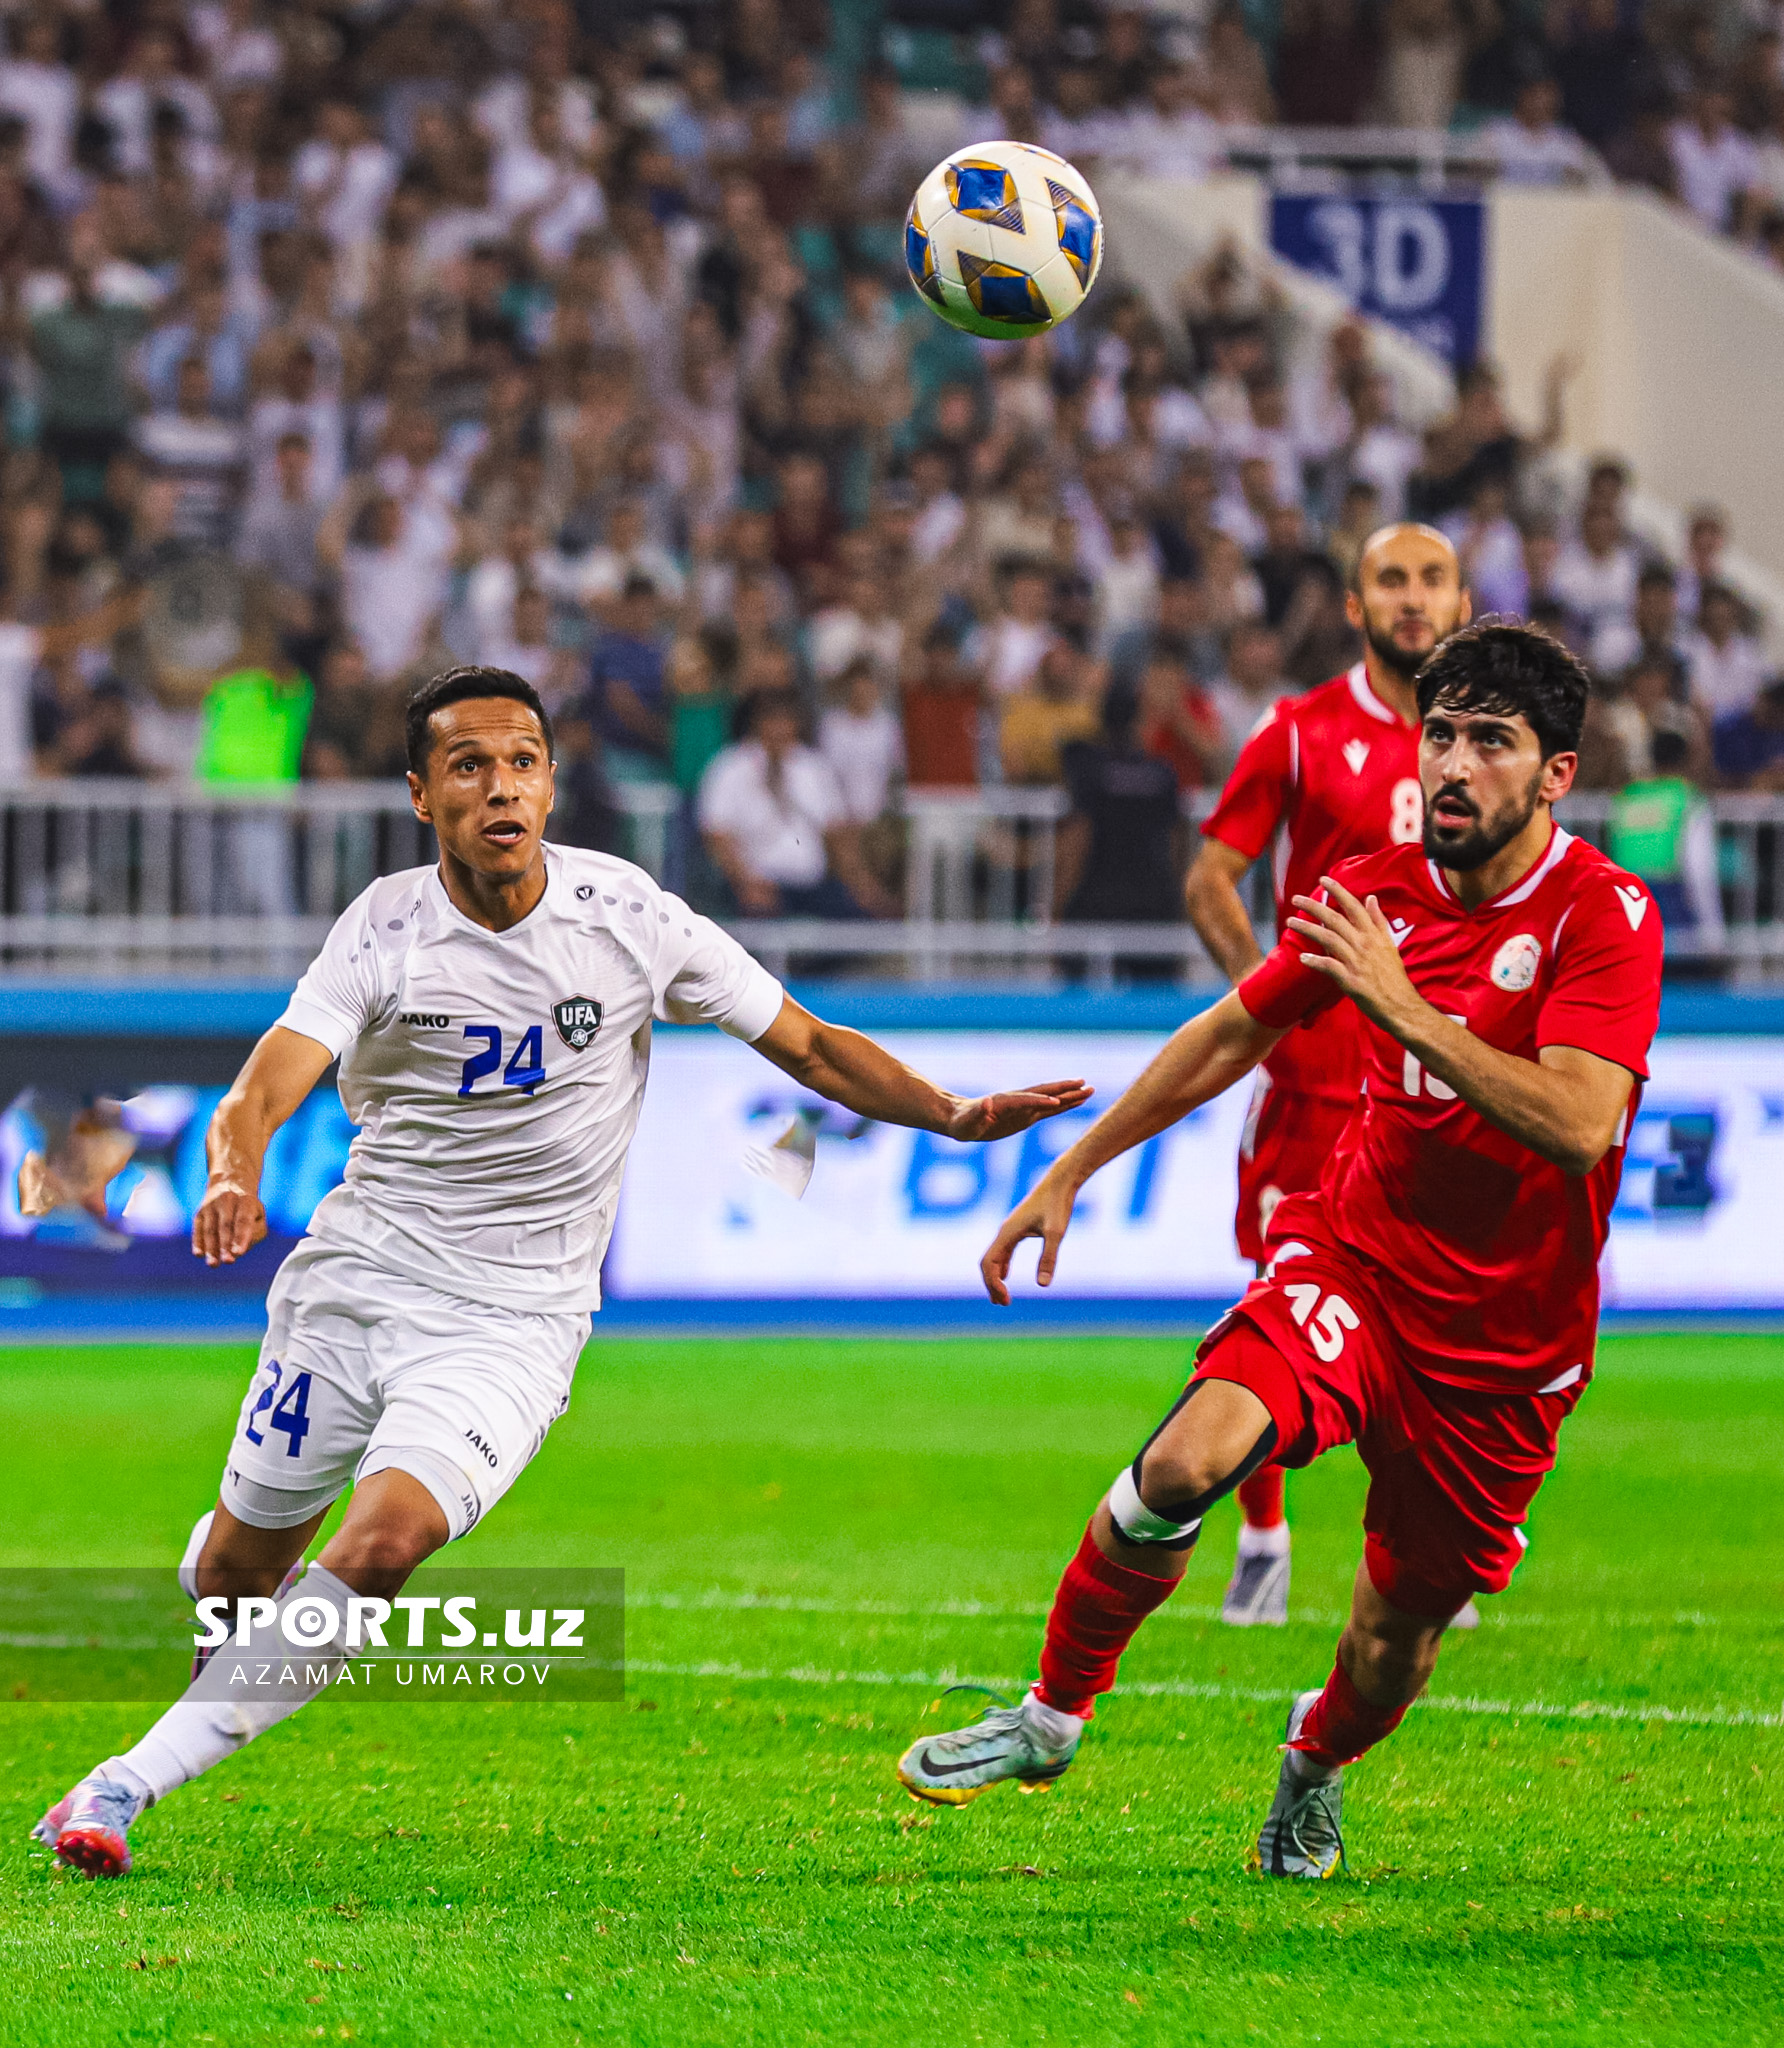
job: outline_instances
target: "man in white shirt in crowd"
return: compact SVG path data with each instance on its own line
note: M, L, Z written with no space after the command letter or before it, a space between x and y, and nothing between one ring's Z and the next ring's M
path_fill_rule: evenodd
M1697 629L1685 637L1684 649L1691 696L1711 722L1751 709L1768 677L1759 641L1746 630L1746 613L1739 597L1726 585L1710 583L1701 592Z
M448 596L450 564L456 548L456 527L449 513L419 494L407 505L382 491L366 495L350 488L322 522L318 545L324 563L340 570L342 619L363 650L372 680L385 683L402 677L422 658Z
M819 721L818 750L834 774L842 798L844 814L852 825L865 829L878 823L889 811L894 784L903 774L905 763L903 728L900 719L888 708L881 676L871 655L857 655L837 677L832 692L835 700Z
M348 1603L389 1603L423 1559L472 1529L524 1470L569 1402L646 1081L652 1018L720 1026L813 1091L864 1116L980 1142L1011 1134L1089 1097L1079 1081L965 1101L942 1090L868 1040L807 1013L730 937L625 861L542 842L555 781L550 719L525 681L492 669L457 669L436 677L412 698L406 723L412 802L439 838L440 865L382 877L343 914L291 1000L220 1103L207 1137L208 1182L194 1221L193 1248L212 1268L239 1260L267 1231L259 1187L268 1144L339 1058L341 1096L356 1130L343 1185L327 1196L270 1289L268 1335L239 1413L216 1508L196 1526L180 1576L189 1597L242 1602L233 1635L200 1661L188 1692L123 1755L107 1759L48 1810L34 1831L65 1863L103 1877L130 1869L128 1830L143 1811L290 1715L347 1670L360 1639ZM270 1599L275 1640L300 1606L324 1633L304 1632L301 1680L253 1657L250 1628L264 1651ZM297 1571L331 1506L351 1484L351 1504L317 1560Z
M1614 503L1589 501L1581 517L1579 537L1562 546L1554 571L1551 593L1564 605L1587 642L1609 626L1632 619L1641 565L1638 549L1626 538Z
M697 794L696 815L706 848L746 916L843 919L897 915L898 905L867 869L836 773L820 753L802 743L799 701L792 690L769 690L750 701L748 738L721 751L707 767Z
M980 670L989 699L998 703L1027 689L1056 634L1049 613L1052 580L1046 562L1017 557L999 565L996 575L1000 603L998 612L986 626L973 632L965 650L968 663Z
M1553 186L1582 182L1592 174L1592 154L1580 137L1559 121L1563 98L1556 80L1544 74L1526 79L1517 90L1512 114L1485 124L1478 139L1483 153L1495 163L1500 180L1509 184Z
M1696 92L1690 116L1675 122L1667 134L1680 199L1711 231L1722 232L1730 226L1735 202L1754 181L1757 169L1753 143L1733 125L1731 97L1712 82Z

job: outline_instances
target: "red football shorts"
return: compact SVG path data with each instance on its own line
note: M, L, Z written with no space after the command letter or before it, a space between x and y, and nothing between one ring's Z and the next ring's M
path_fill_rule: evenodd
M1527 1546L1521 1529L1530 1504L1554 1462L1559 1427L1580 1396L1583 1381L1544 1395L1461 1389L1420 1375L1400 1343L1378 1278L1338 1246L1272 1246L1276 1262L1205 1339L1197 1354L1196 1376L1230 1380L1250 1389L1268 1409L1279 1433L1278 1463L1299 1468L1338 1445L1354 1442L1371 1479L1364 1513L1366 1567L1376 1588L1390 1604L1416 1616L1448 1617L1472 1594L1502 1592Z
M1314 1192L1338 1138L1359 1103L1307 1095L1273 1082L1259 1069L1238 1155L1238 1200L1235 1229L1238 1251L1254 1265L1266 1258L1264 1243L1272 1213L1284 1195Z

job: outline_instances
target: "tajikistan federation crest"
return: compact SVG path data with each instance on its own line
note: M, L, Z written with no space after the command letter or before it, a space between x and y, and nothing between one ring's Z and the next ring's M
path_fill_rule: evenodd
M600 1028L603 1018L603 1005L599 1002L582 996L575 996L553 1004L553 1017L560 1039L575 1052L585 1049Z

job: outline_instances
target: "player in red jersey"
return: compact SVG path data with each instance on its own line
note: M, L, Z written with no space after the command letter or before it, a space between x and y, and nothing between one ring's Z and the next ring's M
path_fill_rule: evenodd
M1522 1525L1592 1368L1599 1263L1659 1009L1661 918L1643 884L1555 825L1550 808L1570 788L1589 685L1574 657L1540 631L1488 621L1455 634L1419 674L1424 840L1340 864L1315 895L1299 895L1282 941L1238 989L1178 1032L1144 1074L1012 1211L982 1262L988 1291L1004 1303L1015 1245L1041 1237L1040 1280L1050 1281L1078 1190L1098 1168L1240 1080L1296 1025L1345 999L1365 1018L1365 1103L1345 1126L1316 1193L1285 1197L1270 1222L1266 1270L1202 1343L1190 1386L1099 1505L1051 1608L1038 1683L1021 1704L912 1746L898 1766L906 1788L931 1801L959 1804L1005 1778L1041 1785L1068 1769L1095 1697L1113 1687L1120 1652L1180 1579L1205 1511L1268 1458L1294 1466L1353 1441L1370 1475L1363 1558L1331 1676L1292 1704L1279 1786L1257 1846L1266 1875L1327 1876L1341 1858L1341 1771L1392 1731L1429 1679L1444 1631L1470 1594L1503 1590L1526 1544Z
M1437 645L1471 617L1455 549L1440 531L1398 522L1373 533L1359 555L1346 615L1365 640L1363 658L1348 673L1274 707L1244 745L1216 807L1202 826L1203 844L1187 881L1187 912L1216 963L1236 986L1264 958L1238 887L1246 871L1273 843L1277 930L1285 928L1289 904L1341 860L1420 839L1423 822L1414 677ZM1340 1005L1287 1033L1258 1069L1239 1150L1236 1236L1241 1255L1260 1264L1270 1215L1282 1197L1311 1190L1360 1098L1364 1055L1360 1014ZM1282 1467L1272 1461L1237 1489L1242 1519L1237 1559L1222 1603L1222 1619L1235 1625L1284 1624L1288 1613L1290 1549Z

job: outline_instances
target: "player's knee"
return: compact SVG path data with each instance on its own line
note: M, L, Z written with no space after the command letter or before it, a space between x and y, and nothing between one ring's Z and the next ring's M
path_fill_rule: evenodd
M332 1572L359 1593L387 1597L399 1590L413 1571L439 1546L434 1532L411 1519L392 1517L369 1521L358 1527L344 1526L329 1546L324 1560Z

